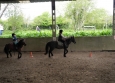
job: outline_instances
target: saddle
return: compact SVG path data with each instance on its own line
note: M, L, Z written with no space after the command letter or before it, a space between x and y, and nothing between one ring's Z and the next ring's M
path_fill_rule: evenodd
M59 41L57 41L58 45L57 48L59 49L63 48L63 43ZM66 45L66 47L67 47L67 46Z

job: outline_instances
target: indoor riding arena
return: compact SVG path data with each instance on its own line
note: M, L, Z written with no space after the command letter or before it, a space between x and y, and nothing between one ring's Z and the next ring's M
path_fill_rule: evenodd
M0 83L115 83L115 53L112 49L114 49L115 47L115 43L113 37L99 37L95 38L91 37L87 38L79 37L80 38L76 38L76 44L71 43L69 49L68 47L68 52L66 55L66 57L63 57L63 50L56 49L53 51L53 55L55 55L50 57L48 55L44 55L45 51L45 45L49 40L50 42L51 38L31 39L30 38L26 39L26 43L27 45L22 48L22 57L19 59L17 59L18 55L16 52L12 52L12 57L7 58L6 54L3 51L3 50L5 43L10 42L12 40L10 39L2 39L2 44L4 40L4 44L0 46L0 49L2 49L0 55L1 55L0 60ZM85 40L87 40L87 42L82 42ZM39 44L36 42L41 41ZM31 42L34 42L34 44L31 44ZM95 42L99 41L98 42L98 43ZM110 49L111 48L111 50L107 50ZM34 49L34 51L31 50ZM42 41L44 40L45 42ZM104 49L102 50L99 49ZM1 40L0 42L1 44ZM42 42L42 46L41 44Z
M17 57L17 53L13 54L14 55L10 58L6 58L6 56L4 53L0 53L1 57L0 58L0 83L115 83L115 53L113 52L91 52L92 53L90 56L90 52L70 52L67 55L67 57L63 57L63 52L59 52L59 53L54 52L54 56L50 58L46 55L44 55L44 52L32 52L32 56L31 57L29 52L23 52L23 54L22 58L18 60Z
M12 38L0 38L0 83L115 83L115 42L114 35L110 36L92 37L75 37L76 44L72 43L70 44L68 48L68 52L65 58L63 55L65 50L61 49L54 49L53 54L53 56L49 57L48 54L44 56L46 43L52 40L56 41L54 40L56 39L55 34L55 27L53 27L54 31L54 32L51 33L53 34L51 38L25 38L25 40L26 46L24 46L21 50L22 54L22 58L18 59L18 53L16 52L12 52L12 57L7 58L7 56L4 52L4 47L7 43L12 42ZM21 0L4 0L4 2L16 2ZM48 0L30 0L30 2L35 1L41 2L42 1L50 1ZM51 3L55 3L55 1L56 0L53 0L54 2ZM62 0L58 0L56 1L60 1ZM54 6L55 5L51 6L54 7ZM54 14L55 16L55 11ZM114 28L113 31L114 33Z

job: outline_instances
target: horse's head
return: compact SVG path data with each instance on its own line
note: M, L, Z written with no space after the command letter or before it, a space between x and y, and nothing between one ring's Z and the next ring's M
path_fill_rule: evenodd
M76 42L74 36L72 36L71 39L71 40L75 45Z
M23 39L22 38L19 42L19 45L21 45L24 46L22 45L26 46L25 40Z

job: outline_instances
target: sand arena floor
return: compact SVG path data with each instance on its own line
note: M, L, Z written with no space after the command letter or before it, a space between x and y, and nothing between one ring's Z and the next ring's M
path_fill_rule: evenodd
M58 53L54 53L54 56L50 58L42 52L32 52L33 56L34 57L30 57L30 53L28 52L23 52L23 55L21 59L17 59L17 53L13 54L14 55L10 58L6 58L6 56L4 53L0 53L0 83L115 83L115 52L92 52L92 56L90 58L89 54L91 53L87 52L70 52L68 53L66 58L64 57L62 52Z

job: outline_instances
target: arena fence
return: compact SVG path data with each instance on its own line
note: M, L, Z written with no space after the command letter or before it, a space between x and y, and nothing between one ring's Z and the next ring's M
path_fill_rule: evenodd
M114 51L115 49L115 41L113 36L105 36L101 37L76 37L75 40L76 40L76 44L71 43L68 49L68 51L112 51L110 50ZM25 43L26 41L27 46L23 47L22 50L23 51L32 51L41 52L45 51L45 46L47 42L52 40L52 38L25 38ZM4 52L3 51L5 44L12 42L12 39L10 38L1 38L0 41L0 52ZM61 51L63 50L59 50L55 49L55 51Z

